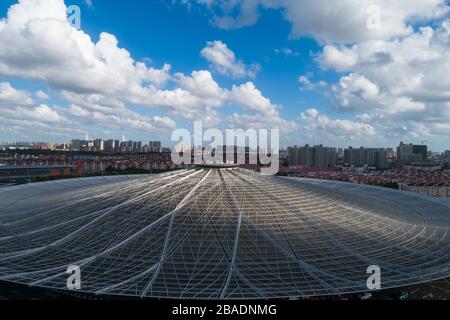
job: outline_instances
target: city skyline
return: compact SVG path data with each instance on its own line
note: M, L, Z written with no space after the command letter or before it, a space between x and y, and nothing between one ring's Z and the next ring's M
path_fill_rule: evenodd
M421 2L399 1L396 6L387 1L343 1L336 5L338 10L327 10L328 3L307 0L275 2L263 0L235 2L226 7L219 1L128 1L126 5L117 2L73 0L4 0L0 8L0 140L65 142L76 136L121 137L139 141L158 140L171 147L170 134L176 128L191 128L194 121L201 120L211 128L280 128L280 146L306 145L393 147L400 141L421 144L424 140L431 150L442 152L449 149L450 119L449 37L450 25L448 2L443 0ZM80 30L67 21L67 7L73 5L80 7Z
M13 141L15 140L6 141L0 140L0 147L31 147L34 145L45 144L54 146L63 145L70 146L74 140L82 142L93 142L100 140L103 142L112 141L120 143L133 142L140 142L143 148L145 146L151 146L152 142L161 144L158 147L167 148L172 148L177 146L177 142L173 142L170 144L165 144L158 140L148 140L149 144L145 143L148 141L129 139L124 136L120 139L113 137L96 137L92 138L87 136L84 138L71 138L68 140L63 142L49 141ZM357 150L360 148L369 149L384 149L388 150L390 149L394 150L400 145L404 144L414 146L429 146L423 141L416 144L410 141L406 142L400 140L397 144L393 143L395 145L388 145L380 147L374 147L370 145L330 145L318 144L302 143L290 145L284 145L280 146L280 150L287 150L288 148L299 147L308 147L321 146L344 150L350 148ZM428 149L427 152L440 153L445 153L450 150L434 150ZM238 144L234 146L245 147ZM202 146L206 146L209 144L207 143ZM190 147L194 147L193 143ZM227 144L223 145L227 147Z

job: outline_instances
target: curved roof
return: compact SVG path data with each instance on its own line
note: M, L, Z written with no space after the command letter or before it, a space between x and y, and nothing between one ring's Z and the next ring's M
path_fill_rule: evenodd
M331 295L367 291L368 265L378 265L381 269L382 288L389 288L429 281L449 276L450 246L450 201L433 199L389 189L336 182L263 176L243 169L204 168L149 176L109 177L75 179L0 188L0 280L66 290L67 266L80 265L82 292L143 297L193 298L275 298Z

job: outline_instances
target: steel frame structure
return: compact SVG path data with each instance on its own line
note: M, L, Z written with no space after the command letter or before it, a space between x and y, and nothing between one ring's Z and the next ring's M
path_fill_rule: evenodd
M154 175L100 177L65 180L0 188L0 280L65 290L67 277L66 267L77 264L81 269L82 291L88 293L141 297L205 299L285 298L343 294L366 291L367 267L378 264L382 273L382 288L392 288L440 279L450 275L450 201L433 199L389 189L328 181L263 176L251 171L235 168L203 168Z

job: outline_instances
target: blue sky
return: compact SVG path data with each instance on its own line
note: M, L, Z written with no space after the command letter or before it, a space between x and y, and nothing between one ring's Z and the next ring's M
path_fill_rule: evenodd
M178 127L192 128L193 121L202 120L206 126L225 128L281 128L281 145L315 143L338 146L359 145L392 147L403 141L420 142L424 139L435 150L450 149L450 83L448 2L442 0L412 1L400 0L394 8L387 0L368 1L344 0L336 2L334 10L329 10L330 2L306 0L297 1L249 0L226 2L220 0L120 1L92 0L89 5L85 0L3 0L0 6L0 70L0 130L0 140L67 141L73 137L125 137L146 141L159 138L169 145L171 132ZM81 30L76 31L64 20L65 6L78 5L81 10ZM371 29L368 22L381 24ZM374 3L379 11L370 11Z

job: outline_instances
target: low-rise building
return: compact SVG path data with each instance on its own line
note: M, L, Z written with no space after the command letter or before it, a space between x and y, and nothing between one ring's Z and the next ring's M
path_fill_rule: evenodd
M430 183L417 183L413 184L403 183L399 183L399 189L401 190L418 193L424 195L433 197L446 198L450 198L450 184L446 183L440 183L436 184Z

